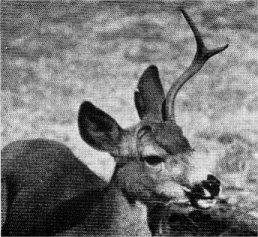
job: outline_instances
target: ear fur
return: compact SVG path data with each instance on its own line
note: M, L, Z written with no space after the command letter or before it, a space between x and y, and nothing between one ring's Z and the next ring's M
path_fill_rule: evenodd
M153 65L151 65L145 70L139 80L138 87L138 91L135 92L135 104L140 118L143 119L150 118L158 120L162 120L162 104L165 99L165 95L161 83L159 76L159 73L157 67Z
M78 117L78 121L79 131L82 138L85 142L94 148L98 150L106 151L110 152L117 148L118 145L121 140L122 129L114 119L103 111L93 105L91 102L86 101L81 104L79 111Z

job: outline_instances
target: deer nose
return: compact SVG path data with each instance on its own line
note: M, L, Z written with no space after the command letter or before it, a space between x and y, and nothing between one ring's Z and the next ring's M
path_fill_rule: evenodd
M202 180L202 184L203 188L204 188L209 192L212 197L215 197L219 195L220 191L220 184L221 184L219 180L213 175L209 174L208 176L207 174L207 179L203 181Z
M220 192L220 181L214 176L210 174L206 176L206 179L191 186L189 186L185 188L184 189L186 195L189 199L193 207L204 209L206 209L212 207L215 203L216 205L216 197L218 197Z

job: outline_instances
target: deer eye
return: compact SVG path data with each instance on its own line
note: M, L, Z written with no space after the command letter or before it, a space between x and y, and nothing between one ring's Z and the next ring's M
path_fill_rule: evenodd
M163 161L164 163L164 159L158 156L146 156L148 157L144 157L144 161L149 165L152 166L156 166L162 163Z

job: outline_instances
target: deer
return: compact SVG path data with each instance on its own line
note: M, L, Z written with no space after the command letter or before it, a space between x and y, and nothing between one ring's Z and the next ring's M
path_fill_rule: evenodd
M19 140L12 143L3 148L2 153L1 179L2 183L2 201L7 207L5 223L2 228L2 235L10 236L19 235L49 235L72 236L76 235L93 236L105 235L122 236L151 236L153 223L152 212L157 210L157 207L171 203L175 205L182 202L201 209L211 208L215 205L221 190L220 181L212 174L198 169L198 164L192 164L191 159L196 153L183 133L181 127L176 124L175 113L175 99L182 86L202 68L209 58L224 51L228 45L211 49L206 48L200 33L193 20L184 9L180 9L192 31L197 45L196 53L189 67L172 83L166 96L161 82L158 69L155 65L151 65L144 71L139 80L134 96L135 104L140 120L138 124L125 129L118 124L115 119L88 101L82 102L78 114L78 125L81 138L92 148L109 153L116 163L114 171L110 182L105 182L77 158L69 148L58 142L46 139Z

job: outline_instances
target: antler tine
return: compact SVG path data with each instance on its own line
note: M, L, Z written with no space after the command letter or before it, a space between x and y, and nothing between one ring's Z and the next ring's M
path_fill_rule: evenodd
M186 12L185 10L181 9L181 11L193 32L196 41L197 47L196 53L194 58L191 64L180 77L173 82L166 97L165 104L165 120L170 120L175 121L174 107L176 95L183 85L201 69L208 59L217 54L225 50L228 46L228 44L222 47L218 47L214 49L207 49L203 41L200 33L195 24L191 18Z

